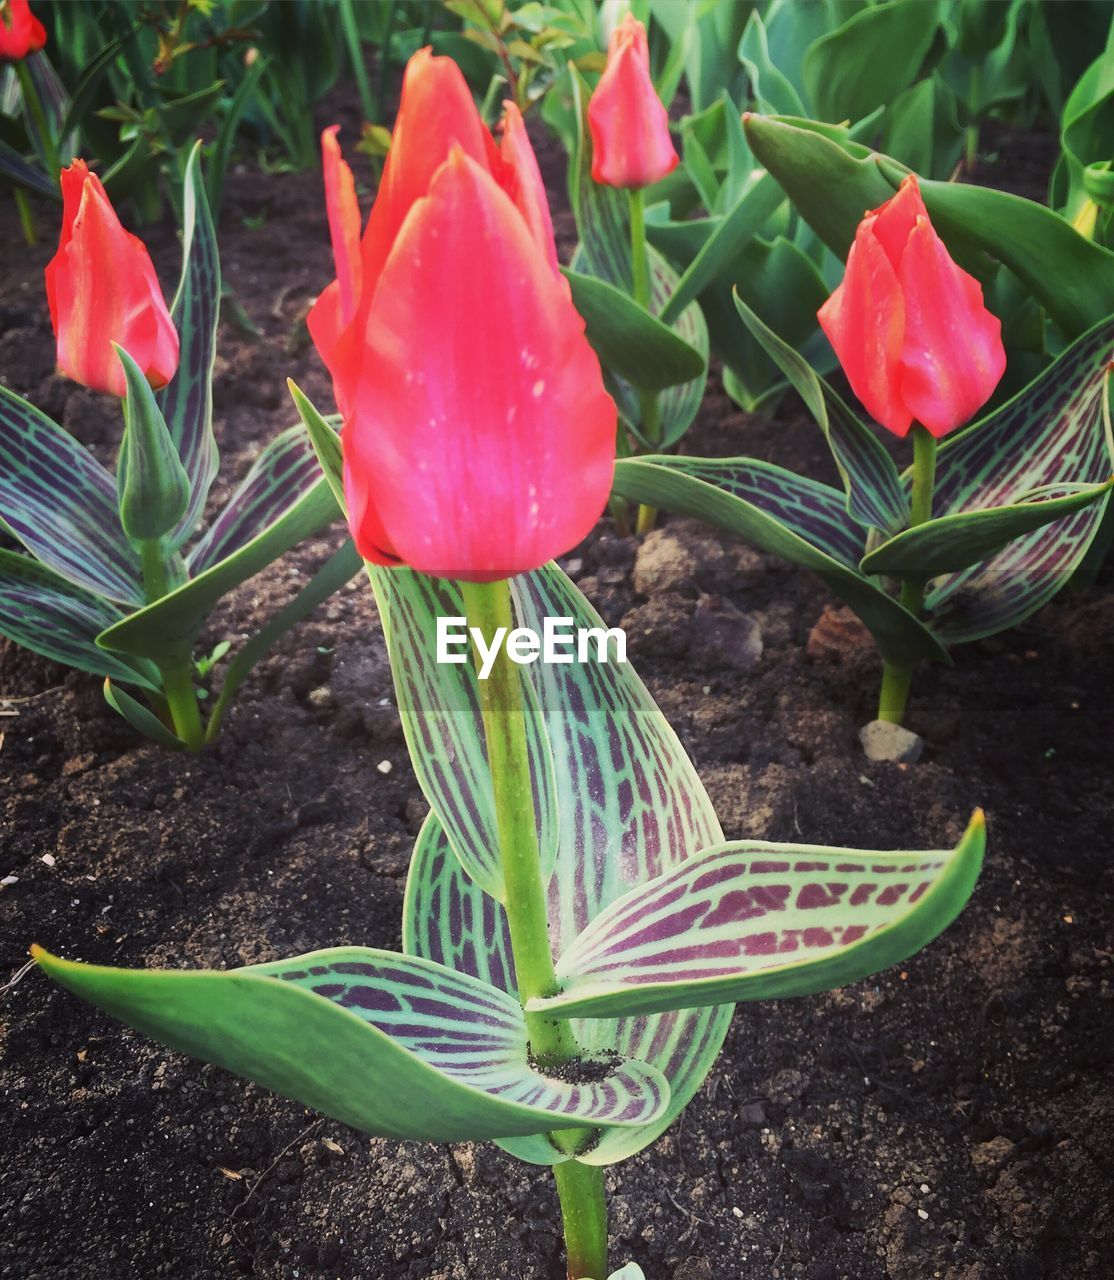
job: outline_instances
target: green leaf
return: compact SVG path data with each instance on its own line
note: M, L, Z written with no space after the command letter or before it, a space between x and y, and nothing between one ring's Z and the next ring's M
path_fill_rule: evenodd
M633 886L655 876L722 835L709 800L673 732L629 664L593 663L528 667L545 724L556 781L555 805L559 829L557 861L548 887L551 938L558 951L573 939L590 917ZM407 885L403 936L406 949L482 977L515 994L504 910L474 882L450 853L445 836L432 816L417 840ZM607 1024L596 1021L574 1028L580 1043L593 1050L613 1048L658 1067L670 1082L669 1112L642 1130L605 1134L599 1145L581 1159L598 1164L613 1163L647 1146L674 1120L703 1080L725 1036L730 1009L713 1009ZM572 617L574 627L599 628L605 626L585 599L554 565L513 580L518 623L540 629L546 616ZM549 1165L562 1158L541 1134L500 1144L522 1160Z
M130 663L96 647L96 635L123 617L122 612L102 596L86 591L29 556L0 547L0 634L44 657L87 672L137 684L156 691L161 687L157 667L141 658Z
M934 508L944 516L1030 501L1034 495L1081 491L1084 486L1105 486L1114 470L1114 449L1109 421L1111 369L1114 352L1114 318L1107 318L1074 343L1009 402L940 443ZM968 642L1014 626L1050 600L1071 579L1096 538L1112 499L1104 492L1078 510L1019 537L974 566L935 578L928 588L926 605L934 632L947 644Z
M877 547L865 556L860 567L866 572L901 575L957 572L986 559L1016 539L1086 507L1109 495L1114 484L1113 480L1098 485L1062 486L1072 491L1058 496L1048 493L1009 505L962 512L939 517L907 530Z
M686 268L661 312L663 323L672 323L688 305L726 270L733 266L737 257L784 201L784 194L772 178L765 174L753 183L717 225L699 251Z
M517 1001L478 981L426 961L372 949L344 947L230 971L134 970L71 963L34 948L36 962L58 983L163 1044L229 1070L374 1136L441 1142L478 1140L536 1131L600 1125L636 1126L654 1118L668 1102L668 1089L658 1072L642 1063L623 1062L601 1080L561 1081L539 1075L528 1063L525 1021Z
M930 0L910 4L905 0L892 0L862 8L840 26L816 40L809 48L803 63L804 80L817 117L832 122L861 119L877 107L890 104L917 76L933 43L939 23L938 5Z
M187 163L183 192L183 263L181 279L170 311L180 339L179 371L159 396L159 404L191 485L190 502L169 543L175 549L193 533L199 521L218 466L218 451L212 428L212 384L221 293L220 265L216 237L201 174L199 141L194 147Z
M704 376L706 357L619 289L605 281L565 268L563 274L570 284L574 305L585 321L588 338L604 366L639 388L656 391Z
M856 528L843 511L843 500L836 491L777 467L747 459L695 459L658 456L618 461L615 470L614 491L631 501L702 519L739 535L756 546L816 573L830 590L853 609L873 635L882 655L890 661L906 664L925 659L948 661L942 645L924 625L854 566L865 550L866 530ZM843 556L842 547L862 546L851 563Z
M103 692L106 702L140 734L156 744L170 750L182 750L187 744L175 734L150 710L123 690L114 686L110 679L105 679Z
M242 547L170 593L107 629L97 640L100 645L113 651L144 655L163 665L190 660L196 636L205 617L224 595L256 574L304 539L324 529L338 517L336 504L326 480L318 480L282 517Z
M144 600L138 556L121 529L117 509L115 481L109 472L64 429L14 392L0 384L0 521L32 554L67 580L95 594L126 605L141 604Z
M342 514L346 514L346 503L343 480L343 454L339 434L330 421L321 415L296 384L288 379L288 387L311 442L326 481Z
M479 700L478 678L470 658L460 665L437 661L438 619L466 617L459 583L422 574L401 566L387 569L369 564L368 569L386 637L399 712L415 773L426 797L448 835L452 848L471 878L493 897L502 900L504 889L494 797ZM552 759L535 703L527 689L526 727L535 801L539 853L544 873L548 873L556 856L558 837ZM455 629L463 634L462 620Z
M750 841L729 843L705 851L612 903L585 928L556 964L561 993L528 1001L526 1010L563 1018L647 1014L717 1002L783 998L830 990L872 975L919 952L956 918L974 890L985 848L985 822L979 810L955 850L924 853L859 851Z
M294 426L280 433L264 446L241 483L189 552L188 561L191 574L196 575L233 554L278 520L320 481L320 470L314 453L301 426Z
M133 541L157 540L174 528L187 509L190 498L190 483L147 378L126 350L112 343L125 372L127 392L124 402L125 430L120 450L117 477L117 493L121 527Z

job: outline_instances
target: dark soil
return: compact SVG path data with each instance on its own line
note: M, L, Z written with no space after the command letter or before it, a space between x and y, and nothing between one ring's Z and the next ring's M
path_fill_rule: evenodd
M1110 584L1059 600L1015 633L958 652L956 667L921 674L910 715L928 750L916 767L867 763L856 730L871 717L879 672L875 655L812 579L688 522L672 521L641 550L605 527L570 563L588 596L629 630L632 657L698 765L729 836L921 849L953 842L976 803L990 815L989 863L969 909L943 937L904 966L842 992L739 1009L719 1064L681 1122L648 1151L609 1172L613 1261L638 1261L650 1280L921 1280L1100 1280L1111 1275L1114 1120L1108 1077L1114 1045L1110 734L1114 703L1114 596ZM0 974L16 972L32 939L73 958L124 965L235 966L343 943L396 947L409 848L426 808L407 761L371 594L355 582L285 640L242 690L217 747L194 759L144 746L101 700L98 683L1 644L0 877L17 877L0 892ZM188 1280L244 1274L276 1280L555 1280L563 1274L552 1178L488 1145L439 1147L374 1140L145 1040L31 972L7 994L1 1036L0 1276L30 1280ZM308 302L331 276L318 176L264 176L253 168L231 174L220 233L225 274L262 336L253 340L225 324L216 392L225 494L263 442L292 420L285 375L327 405L327 383L300 327ZM0 374L110 459L119 433L113 408L51 374L52 347L39 274L52 244L0 261ZM687 450L760 454L825 477L830 469L819 433L790 399L767 421L741 415L713 383ZM248 586L212 623L208 640L240 634L270 612L329 549L321 539ZM755 626L746 655L722 652L732 608L756 622L763 648L753 666ZM168 292L178 267L172 231L147 231ZM20 244L13 206L0 202L2 243ZM550 152L555 199L564 182Z

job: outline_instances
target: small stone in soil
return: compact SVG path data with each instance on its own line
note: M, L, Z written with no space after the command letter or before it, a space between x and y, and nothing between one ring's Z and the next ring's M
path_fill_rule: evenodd
M873 761L912 764L921 758L924 745L923 740L916 734L902 726L880 720L874 720L860 730L860 741L867 757Z
M758 663L763 651L762 631L758 623L752 616L741 611L729 601L717 596L702 595L698 600L692 619L692 655L695 661L715 667L724 667L734 670L746 670Z

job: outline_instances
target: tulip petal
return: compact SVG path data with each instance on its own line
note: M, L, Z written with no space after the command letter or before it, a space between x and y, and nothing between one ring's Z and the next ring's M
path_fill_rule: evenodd
M818 312L819 323L832 345L856 396L873 419L900 437L907 435L913 418L901 396L901 363L905 325L905 306L898 277L883 246L874 233L875 217L868 216L861 224L848 257L844 280Z
M906 245L899 273L905 304L905 330L900 379L902 398L910 413L937 438L972 419L993 392L1006 368L1000 320L984 307L981 285L953 261L926 215L918 218Z
M481 119L461 70L451 58L434 56L429 49L421 49L409 60L404 75L399 109L380 185L363 239L363 274L367 293L372 291L397 235L412 205L426 194L434 174L447 159L454 145L490 171L495 149L491 136Z
M588 104L588 121L593 145L592 180L616 188L639 189L662 179L680 162L669 131L668 112L655 91L650 75L647 39L644 26L629 14L612 34L606 68Z
M531 145L521 113L515 103L508 101L504 106L501 158L514 181L508 190L536 241L546 255L551 267L556 271L559 266L554 239L551 217L544 184L534 151Z
M73 222L77 215L86 181L90 176L86 163L80 159L74 159L71 165L61 170L60 184L63 201L63 214L58 251L44 270L47 297L53 331L57 334L58 324L56 294L56 282L63 250L67 247L72 236Z
M616 411L565 285L542 256L522 216L486 169L456 149L405 222L380 279L364 339L366 359L355 414L343 437L350 492L365 485L394 550L411 567L435 575L484 581L531 569L568 550L589 532L606 503L612 478Z
M339 125L333 125L322 132L321 140L327 214L339 289L341 319L345 324L353 318L361 291L362 267L360 259L360 240L361 220L352 171L342 157L337 139Z
M880 243L895 271L899 271L906 244L916 224L918 217L928 217L915 175L910 175L903 179L896 194L867 217L874 217L874 233Z

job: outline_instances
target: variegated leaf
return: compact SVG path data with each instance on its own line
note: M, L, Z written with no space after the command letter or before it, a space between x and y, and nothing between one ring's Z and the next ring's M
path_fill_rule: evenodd
M614 902L582 931L557 963L560 995L530 1001L526 1009L562 1017L627 1014L691 1007L711 1002L782 998L833 989L875 973L918 952L954 920L968 900L982 864L986 827L979 811L955 850L923 853L863 851L745 841L711 848Z
M548 888L550 939L556 956L607 903L722 837L711 804L677 738L629 664L590 662L529 667L553 757L559 837L557 859ZM659 1068L670 1083L669 1110L642 1129L627 1132L607 1131L593 1149L577 1158L602 1166L625 1158L652 1142L677 1116L704 1079L725 1037L731 1009L723 1007L649 1017L573 1024L578 1042L589 1051L613 1049ZM408 941L422 955L438 947L462 963L469 938L480 963L491 973L506 949L501 909L493 919L478 887L449 863L438 878L422 867L436 844L421 841L411 872L416 883L437 881L447 902L460 902L459 915L440 922L408 910ZM519 625L540 629L546 616L572 617L574 627L607 629L575 587L554 565L512 580ZM520 1158L551 1164L564 1158L540 1135L501 1144ZM407 894L411 909L423 900L419 894Z
M218 466L218 451L212 427L212 376L215 357L221 289L219 253L200 168L200 141L194 147L187 164L183 193L183 270L171 312L180 343L179 370L160 396L158 402L191 484L190 504L168 542L174 547L180 546L196 529Z
M311 443L301 425L283 431L265 446L228 502L206 529L189 553L188 564L193 576L234 553L279 519L320 481L320 467Z
M119 525L115 479L71 435L27 401L0 384L0 520L33 555L69 581L116 602L133 606L144 603L139 558Z
M376 1136L437 1141L475 1140L529 1132L540 1124L556 1129L592 1125L638 1126L652 1119L667 1105L668 1088L658 1071L637 1061L600 1066L580 1079L558 1080L539 1074L528 1062L526 1026L516 1000L481 982L427 961L384 951L349 946L229 971L134 970L70 963L36 949L37 962L59 983L162 1043L214 1063Z
M70 582L30 556L0 548L0 634L47 658L77 669L158 690L161 684L157 667L141 658L132 663L97 648L96 635L124 616L111 602Z
M907 663L925 659L947 660L947 653L931 632L878 584L857 569L857 562L865 546L866 532L847 516L841 495L824 485L751 459L695 459L658 456L617 461L613 490L627 499L704 520L742 536L760 548L816 573L833 593L854 609L873 635L882 655L893 662ZM851 551L858 539L860 550Z
M1012 400L968 428L942 441L938 454L935 511L942 515L1002 506L1025 499L1032 491L1062 485L1102 485L1114 474L1114 456L1109 423L1110 372L1114 349L1113 317L1098 324L1080 338ZM983 562L932 581L925 599L933 630L947 644L967 642L1012 627L1049 601L1071 578L1096 535L1110 501L1108 494L1082 509L1017 538Z
M416 775L456 854L472 879L493 897L501 899L504 893L491 777L487 761L476 674L470 659L460 666L436 661L437 618L465 616L459 584L400 568L383 569L368 566L386 636L400 716ZM526 727L531 762L540 855L547 873L557 853L557 827L552 763L548 743L532 697L528 697Z

